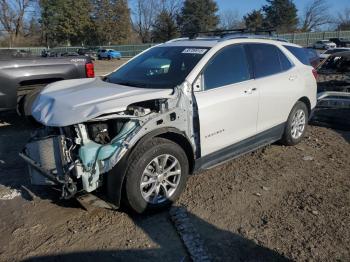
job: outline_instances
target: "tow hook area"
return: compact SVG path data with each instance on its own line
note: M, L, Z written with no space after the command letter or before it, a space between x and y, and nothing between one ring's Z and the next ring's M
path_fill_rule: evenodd
M77 187L75 183L71 182L68 182L62 185L62 190L61 199L66 199L66 200L71 198L74 197L77 192Z

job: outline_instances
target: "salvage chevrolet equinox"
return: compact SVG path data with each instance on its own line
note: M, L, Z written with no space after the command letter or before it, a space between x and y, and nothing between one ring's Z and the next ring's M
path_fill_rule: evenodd
M243 36L229 35L223 37L180 38L153 47L143 52L110 74L101 78L69 80L49 84L36 99L32 107L32 116L45 126L36 132L20 154L28 164L32 183L59 185L62 191L62 197L67 199L76 195L94 191L100 188L105 190L110 203L117 207L124 203L138 213L167 206L177 199L185 187L187 177L196 171L210 168L230 159L277 141L285 145L296 145L304 136L309 117L316 104L316 73L310 65L304 48L280 40L256 35Z

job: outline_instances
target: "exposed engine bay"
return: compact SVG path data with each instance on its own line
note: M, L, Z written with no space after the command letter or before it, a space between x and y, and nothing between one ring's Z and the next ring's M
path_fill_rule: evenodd
M53 184L62 186L62 198L69 199L79 191L91 192L100 187L104 182L104 174L111 170L138 141L147 134L157 129L164 128L173 128L179 131L190 142L194 153L199 148L196 144L196 136L193 130L193 105L191 92L187 94L182 90L190 90L184 87L175 89L172 98L156 99L133 103L127 106L126 110L102 114L85 122L61 127L51 127L47 126L35 133L21 155L29 164L31 180L33 184Z

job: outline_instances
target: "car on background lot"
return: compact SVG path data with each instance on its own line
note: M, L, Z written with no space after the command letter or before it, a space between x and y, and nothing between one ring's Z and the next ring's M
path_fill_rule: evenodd
M320 53L320 57L321 61L329 57L330 55L341 52L350 51L350 48L346 48L344 47L342 48L336 48L327 50L321 54Z
M317 69L318 75L318 92L333 91L350 93L350 50L348 51L336 53L331 55L321 63Z
M94 60L98 59L97 58L97 53L98 49L92 48L81 48L77 50L78 54L81 55L87 56Z
M316 49L328 49L326 50L338 47L336 45L336 44L328 40L320 40L318 41L313 44L313 48Z
M347 47L349 46L350 48L350 40L343 38L330 38L329 40L337 45L337 47Z
M2 58L6 59L10 57L13 58L26 58L33 57L33 55L30 50L16 49L0 49L0 59Z
M94 77L94 66L90 58L86 57L57 57L53 58L31 57L19 58L12 55L6 56L0 56L0 111L4 111L17 109L21 115L31 115L31 105L40 91L47 85L56 81L79 78Z
M71 51L67 51L69 52L64 52L60 54L60 56L65 57L71 57L80 56L77 52Z
M121 58L121 54L120 52L113 49L99 49L97 53L97 56L99 60L104 59L109 59L107 60L116 59L120 60Z
M44 50L41 51L41 57L57 57L61 56L61 53L60 53L56 51L44 49Z
M139 213L168 206L178 198L185 187L188 175L200 170L208 169L245 153L277 141L289 146L298 144L304 138L310 114L316 105L316 72L311 65L304 48L275 38L248 34L238 35L226 33L220 37L195 38L197 37L175 39L148 49L127 62L115 71L101 78L69 80L51 84L41 92L32 107L32 116L45 127L35 134L20 155L29 164L32 183L60 185L63 199L73 198L77 193L90 192L104 188L113 207L119 207L121 200L133 210Z

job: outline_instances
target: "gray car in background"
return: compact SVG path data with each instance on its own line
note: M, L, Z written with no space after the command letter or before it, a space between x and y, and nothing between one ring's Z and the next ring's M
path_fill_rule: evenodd
M85 56L80 56L76 57L52 58L30 57L19 58L17 57L0 57L0 111L11 110L17 108L19 113L25 115L30 115L31 105L36 96L47 84L62 80L94 77L94 66L90 58Z

